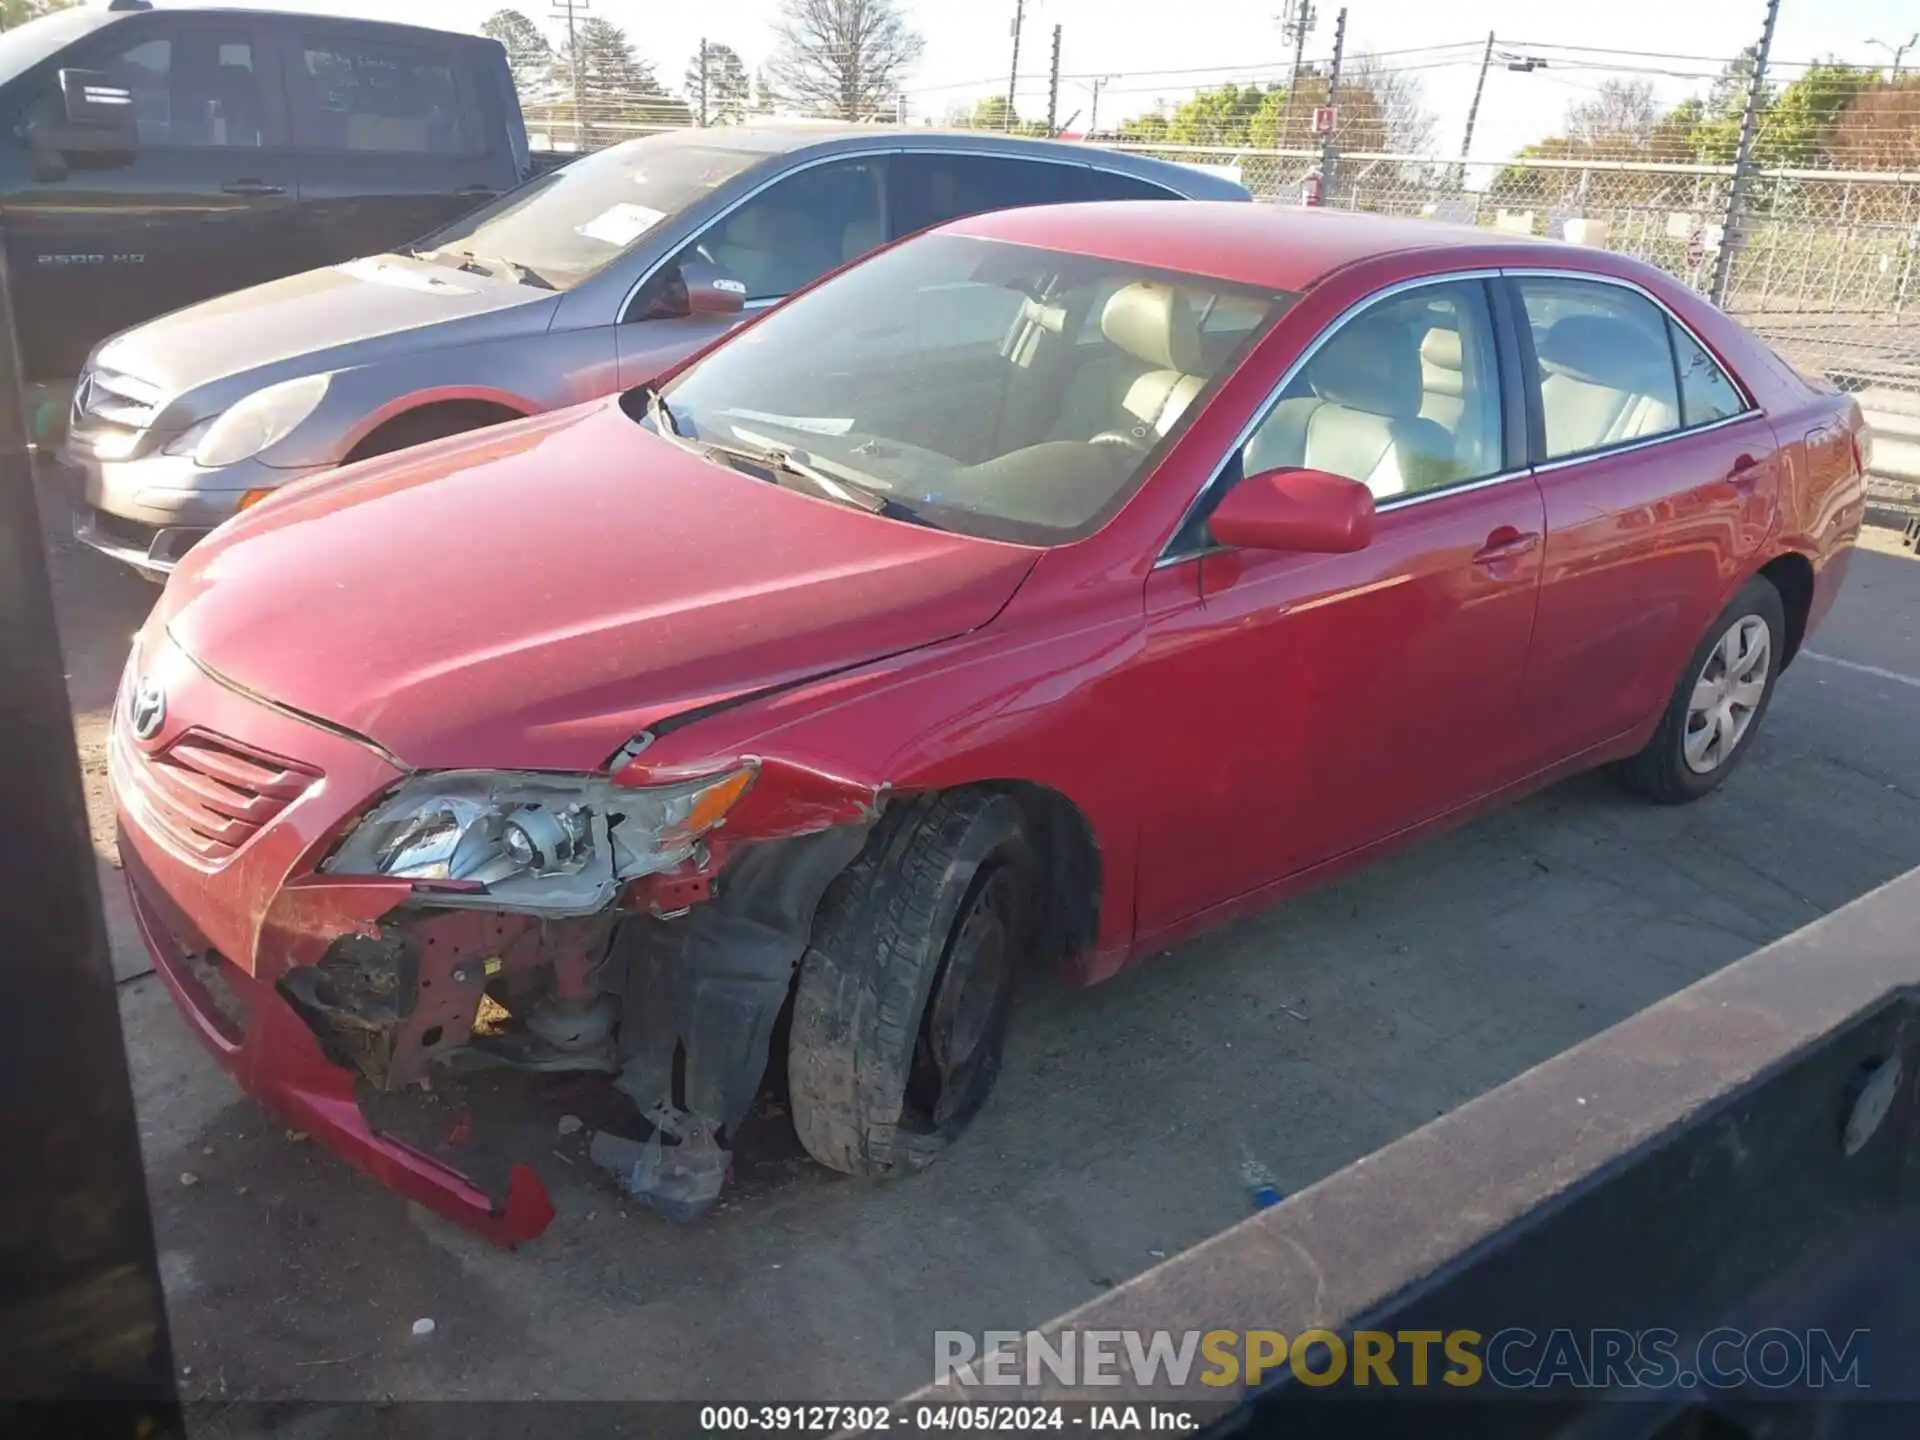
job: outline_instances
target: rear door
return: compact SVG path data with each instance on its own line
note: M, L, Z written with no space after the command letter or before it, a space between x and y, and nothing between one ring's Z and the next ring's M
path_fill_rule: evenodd
M401 248L499 194L502 180L488 153L489 139L477 83L458 43L321 18L296 17L275 26L288 91L299 188L304 269Z
M1547 541L1537 629L1523 691L1524 735L1535 769L1571 757L1654 717L1667 699L1684 662L1768 531L1780 477L1773 427L1722 367L1659 303L1635 286L1590 275L1520 274L1509 277L1522 340L1535 352L1530 397L1540 419L1538 480L1546 510Z
M62 59L67 67L107 71L133 92L137 147L130 152L32 152L25 186L9 200L5 231L23 353L33 380L69 379L77 374L90 348L106 336L176 308L286 273L294 234L295 187L283 93L274 80L258 16L161 12L113 25ZM64 114L56 76L50 73L21 116L16 134L38 119L55 123Z

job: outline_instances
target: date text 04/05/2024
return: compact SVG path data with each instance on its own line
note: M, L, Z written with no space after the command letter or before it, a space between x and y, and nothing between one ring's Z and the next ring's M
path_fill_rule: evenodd
M1051 1432L1188 1434L1197 1431L1206 1420L1194 1407L1151 1404L1002 1405L960 1403L901 1406L875 1405L722 1405L702 1407L699 1427L706 1433L797 1434L972 1432L1017 1434Z

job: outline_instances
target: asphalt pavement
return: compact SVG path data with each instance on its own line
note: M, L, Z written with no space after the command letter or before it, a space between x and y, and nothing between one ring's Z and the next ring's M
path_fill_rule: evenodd
M508 1254L395 1197L269 1119L233 1087L191 1039L129 932L111 861L98 745L119 656L153 590L60 543L53 546L57 597L117 951L122 1010L184 1393L204 1400L446 1398L890 1399L929 1380L935 1328L1017 1328L1039 1323L1240 1219L1249 1208L1240 1165L1250 1154L1293 1191L1920 862L1920 563L1878 531L1830 621L1783 680L1757 745L1725 789L1694 807L1661 810L1586 776L1151 962L1093 991L1034 993L1021 1010L998 1093L962 1144L923 1175L887 1184L854 1182L773 1147L746 1193L698 1225L681 1228L627 1207L582 1164L555 1156L557 1221L538 1243Z

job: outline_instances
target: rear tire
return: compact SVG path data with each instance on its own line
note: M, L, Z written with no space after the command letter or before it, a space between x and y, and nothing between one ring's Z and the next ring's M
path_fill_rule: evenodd
M885 815L861 855L836 880L822 900L796 987L788 1060L792 1118L801 1143L818 1162L845 1173L880 1178L923 1167L957 1138L985 1102L997 1078L1018 970L1028 962L1036 939L1034 866L1019 804L1006 795L962 791L899 805Z
M1749 749L1766 713L1786 651L1786 620L1781 594L1764 576L1751 579L1709 628L1684 669L1651 741L1639 752L1614 768L1624 786L1660 804L1681 804L1701 798L1720 786Z

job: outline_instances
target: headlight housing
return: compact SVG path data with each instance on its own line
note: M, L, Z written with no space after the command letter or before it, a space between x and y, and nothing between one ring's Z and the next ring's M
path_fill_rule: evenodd
M726 772L663 786L624 787L601 777L482 771L443 772L411 779L367 814L320 868L327 874L464 883L444 896L445 902L559 915L594 913L612 901L622 881L669 869L691 855L700 836L714 828L751 784L757 772L751 762Z
M250 394L220 415L201 421L162 448L169 455L191 454L196 465L204 469L217 469L243 462L282 440L309 417L325 397L331 377L323 374L290 380Z

